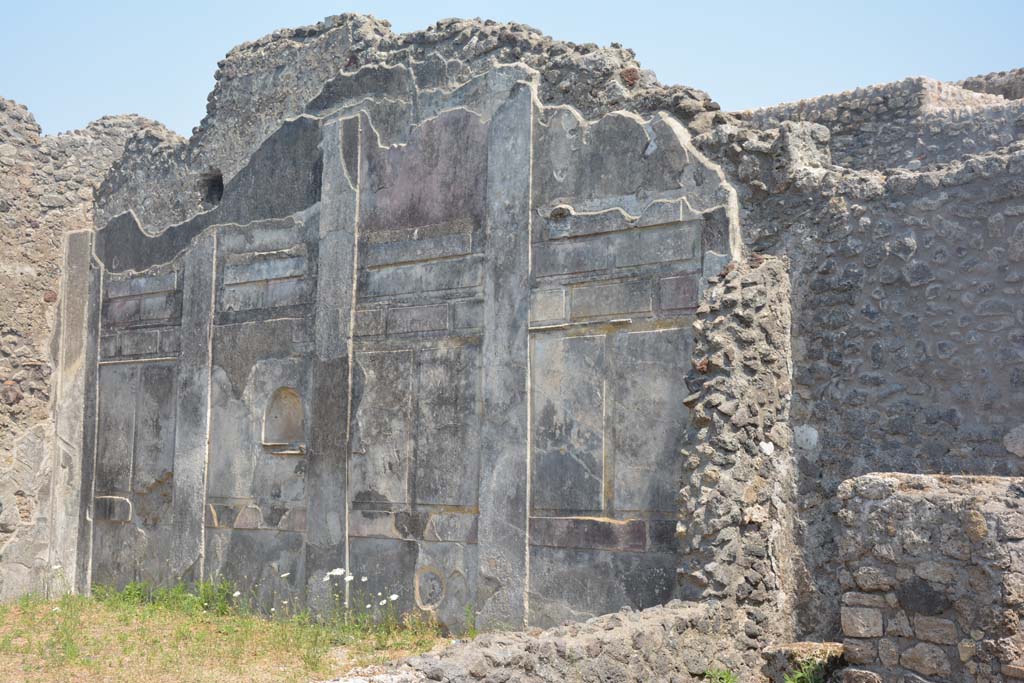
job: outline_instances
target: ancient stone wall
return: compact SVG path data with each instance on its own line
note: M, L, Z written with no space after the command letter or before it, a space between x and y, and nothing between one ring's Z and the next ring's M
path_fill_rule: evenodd
M1024 634L1019 621L1024 600L1024 479L875 474L844 481L838 492L843 530L840 545L844 648L847 661L864 670L880 674L883 681L948 681L962 683L1013 681L1024 678Z
M559 43L523 25L453 20L401 37L375 18L345 15L238 46L220 63L206 118L189 140L135 117L104 119L77 133L45 139L24 109L0 100L0 213L4 241L0 407L0 597L38 588L53 565L67 586L225 577L254 592L261 605L304 599L313 607L354 590L323 576L341 565L459 630L469 610L483 627L545 626L684 599L703 601L594 623L577 633L595 653L585 666L562 652L535 663L536 639L492 641L496 677L534 665L541 681L569 675L699 676L713 631L730 639L718 662L754 673L765 646L798 637L839 635L849 568L839 540L848 516L876 514L875 498L838 498L847 479L878 471L1013 476L1024 474L1024 115L1015 71L948 84L921 78L730 116L697 89L662 86L625 48ZM632 628L661 634L651 648Z
M0 599L44 589L60 558L52 552L51 522L67 513L79 516L75 493L81 485L72 472L76 465L64 458L55 434L51 400L57 393L60 345L54 334L64 293L61 281L65 235L71 231L91 228L93 191L121 152L126 138L150 123L137 117L105 117L83 130L55 136L44 136L25 106L0 98L0 290L4 291L0 301ZM60 511L68 497L71 510ZM73 569L60 580L70 582Z
M1017 426L1024 392L1020 382L1024 359L1021 337L1021 279L1019 212L1024 181L1021 143L926 170L852 171L832 163L829 129L810 122L788 122L775 129L759 131L724 122L695 139L736 181L745 243L754 251L789 255L793 288L794 397L791 410L798 478L798 543L807 562L798 594L805 607L799 610L802 633L826 637L838 627L838 597L830 564L835 554L836 522L833 492L847 478L874 471L943 472L1020 475L1022 460L1004 444L1004 437Z

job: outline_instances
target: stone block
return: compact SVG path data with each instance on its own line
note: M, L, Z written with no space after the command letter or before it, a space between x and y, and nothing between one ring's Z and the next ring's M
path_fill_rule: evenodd
M290 279L262 280L238 283L222 288L218 301L220 309L224 311L248 311L262 309L269 309L307 303L309 296L309 284L305 278L292 278Z
M1011 541L1024 540L1024 513L1020 512L1011 512L1002 516L999 520L999 538L1003 541Z
M636 223L637 227L647 227L678 222L693 213L686 204L684 199L669 200L661 199L653 202L646 207Z
M263 516L259 507L250 505L240 509L234 519L233 528L238 529L259 529L263 527Z
M844 606L841 611L841 622L844 635L856 638L868 638L881 637L883 633L883 616L880 609Z
M888 619L886 625L886 635L897 637L909 637L913 636L913 631L911 627L910 622L905 612L898 611L891 614Z
M217 301L220 311L246 311L267 308L267 283L263 281L243 283L224 287L220 292Z
M868 593L851 592L847 592L842 595L842 604L857 607L869 607L879 609L885 609L888 605L884 595Z
M917 615L914 619L914 634L920 640L939 644L952 645L958 641L958 631L955 623L945 618Z
M897 666L899 662L899 646L896 640L889 638L884 638L878 641L878 656L879 660L884 666L891 667Z
M1013 572L1004 575L1002 579L1004 600L1007 605L1013 607L1019 607L1024 606L1024 574Z
M870 664L875 662L877 658L877 645L875 640L845 638L843 642L844 657L847 662L854 664Z
M1008 663L1001 666L1000 670L1003 675L1010 679L1017 680L1024 680L1024 663Z
M307 511L303 508L289 508L281 517L277 524L277 529L284 531L305 532L307 523Z
M949 659L943 648L927 643L919 643L904 651L900 657L900 664L906 668L926 676L948 676L952 670Z
M854 580L860 589L867 592L883 592L891 590L895 584L894 579L886 572L880 569L873 567L861 567L854 572Z

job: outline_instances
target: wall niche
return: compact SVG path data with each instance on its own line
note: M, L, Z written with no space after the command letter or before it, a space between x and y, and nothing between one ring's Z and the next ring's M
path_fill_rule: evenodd
M282 387L274 391L268 403L264 414L262 444L266 448L271 450L272 454L282 456L300 456L305 454L305 433L304 410L302 398L294 388Z

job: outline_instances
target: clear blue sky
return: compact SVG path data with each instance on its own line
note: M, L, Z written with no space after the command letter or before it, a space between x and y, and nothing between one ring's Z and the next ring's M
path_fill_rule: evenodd
M558 39L603 44L618 42L635 50L643 66L655 70L663 83L680 83L705 89L729 111L798 99L919 74L951 81L979 73L1024 66L1024 0L841 0L795 1L587 0L451 1L379 2L356 0L76 0L72 1L4 0L0 36L0 95L28 105L47 134L77 128L104 114L135 113L150 117L187 136L202 117L216 64L232 46L281 28L314 23L327 15L353 11L388 19L396 32L412 31L447 17L478 17L525 22Z

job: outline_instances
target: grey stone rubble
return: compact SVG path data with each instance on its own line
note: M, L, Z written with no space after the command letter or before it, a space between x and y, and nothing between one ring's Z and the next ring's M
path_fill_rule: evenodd
M78 132L44 138L24 107L0 99L0 282L10 294L0 302L0 598L39 590L87 592L92 585L228 578L269 608L282 599L321 610L340 594L360 605L362 585L324 576L340 566L457 632L471 619L493 633L361 678L379 681L694 681L710 668L728 667L750 681L782 681L784 667L817 650L834 664L839 646L796 642L843 640L846 682L1004 683L1024 677L1019 516L1024 478L1024 71L1000 72L954 84L918 78L751 112L725 113L700 90L659 84L627 48L559 43L521 24L452 20L401 37L372 16L344 15L239 46L219 64L207 116L188 141L138 116L105 118Z

